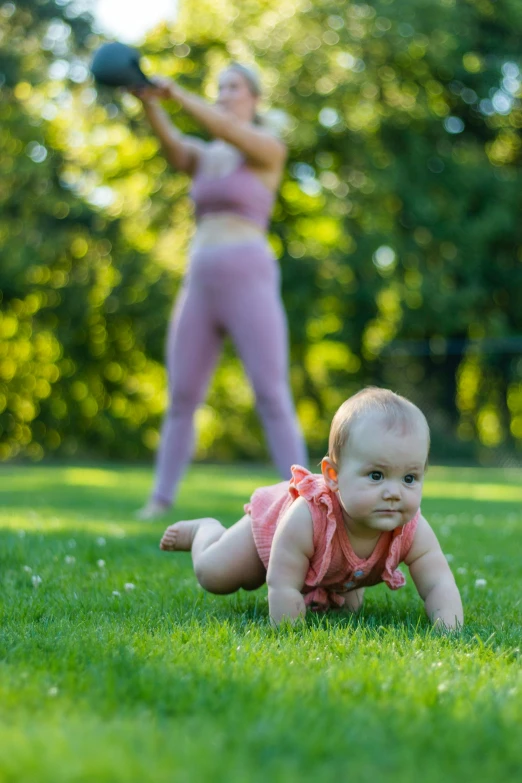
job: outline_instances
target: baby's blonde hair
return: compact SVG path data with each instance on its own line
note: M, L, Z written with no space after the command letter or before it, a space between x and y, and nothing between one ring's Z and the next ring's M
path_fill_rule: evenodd
M335 414L330 427L328 456L336 465L340 465L341 456L347 443L354 424L366 415L381 415L390 428L398 426L411 430L421 422L421 426L425 426L429 449L430 437L429 426L425 417L421 410L406 398L387 389L369 386L365 388L348 399L342 404Z

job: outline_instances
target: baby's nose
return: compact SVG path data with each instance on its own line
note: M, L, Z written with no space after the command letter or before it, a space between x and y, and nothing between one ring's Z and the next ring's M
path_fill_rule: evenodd
M390 483L386 483L383 489L383 495L388 498L400 498L400 487L398 483L392 482L388 482Z

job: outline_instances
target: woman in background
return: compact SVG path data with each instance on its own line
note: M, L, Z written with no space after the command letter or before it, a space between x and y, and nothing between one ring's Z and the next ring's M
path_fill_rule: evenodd
M183 473L192 456L194 445L194 412L204 400L226 333L231 337L251 381L273 461L282 477L289 479L291 464L307 464L305 445L296 418L288 377L288 342L286 318L280 294L279 268L267 240L268 224L285 163L287 151L285 145L260 123L257 111L261 90L255 71L234 62L220 75L217 103L213 105L181 88L173 80L155 79L155 85L135 92L142 102L146 116L172 167L193 177L191 194L195 205L197 226L190 250L188 270L173 311L167 342L167 361L169 381L169 406L163 424L156 464L156 482L147 504L137 513L141 519L151 519L165 512L172 504ZM210 143L179 133L158 104L158 99L174 99L214 137Z

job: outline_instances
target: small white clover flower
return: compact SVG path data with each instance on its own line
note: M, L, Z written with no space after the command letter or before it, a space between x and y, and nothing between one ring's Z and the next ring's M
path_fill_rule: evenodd
M461 575L465 575L467 572L467 568L463 567L459 567L458 569L457 567L457 573Z
M101 547L106 545L106 539L103 537L101 536L96 539L96 544Z
M42 579L41 577L37 575L33 575L31 580L34 587L36 588L42 583Z
M448 563L452 562L454 559L454 555L446 552L445 557Z
M113 590L112 593L113 596L118 597L122 594L119 591L115 590Z
M27 573L32 573L32 568L30 566L26 565L24 566L23 567L23 571Z
M486 586L488 581L482 578L479 578L475 580L475 587L480 588L482 588Z
M64 559L66 564L74 564L76 560L77 559L73 556L67 555Z
M98 561L97 559L97 564L99 568L104 568L105 566L105 562L103 559L99 559Z
M135 585L133 583L127 582L129 583L125 583L124 588L127 592L131 591L135 589Z
M58 693L58 688L54 686L49 689L48 694L51 697L55 697Z

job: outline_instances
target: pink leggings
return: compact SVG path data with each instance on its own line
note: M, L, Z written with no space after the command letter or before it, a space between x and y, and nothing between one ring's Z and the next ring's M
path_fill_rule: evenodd
M279 289L279 268L264 240L255 240L238 244L207 247L199 250L192 256L187 276L175 305L169 329L167 345L167 363L169 378L169 407L163 424L156 466L156 480L153 497L167 504L171 502L183 473L192 456L194 445L193 417L197 407L204 401L213 370L219 358L225 333L231 336L255 391L257 408L264 426L272 458L283 478L289 478L291 464L306 465L307 457L303 438L297 423L288 378L287 324Z

